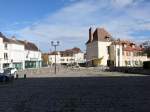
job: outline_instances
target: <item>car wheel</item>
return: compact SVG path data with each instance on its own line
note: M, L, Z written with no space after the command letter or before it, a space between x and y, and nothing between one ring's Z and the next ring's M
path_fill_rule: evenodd
M6 82L6 77L5 76L2 78L2 82Z

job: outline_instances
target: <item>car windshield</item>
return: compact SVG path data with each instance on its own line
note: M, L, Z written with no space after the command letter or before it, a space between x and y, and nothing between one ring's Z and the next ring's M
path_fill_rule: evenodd
M14 68L6 68L6 70L12 70Z
M4 73L11 73L11 70L10 69L6 69L5 68Z

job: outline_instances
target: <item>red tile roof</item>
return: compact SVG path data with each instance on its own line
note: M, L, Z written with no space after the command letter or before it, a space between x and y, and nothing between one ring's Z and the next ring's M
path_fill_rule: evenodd
M137 46L135 45L134 47L130 46L124 47L123 50L126 51L144 51L144 48L143 48L139 46Z

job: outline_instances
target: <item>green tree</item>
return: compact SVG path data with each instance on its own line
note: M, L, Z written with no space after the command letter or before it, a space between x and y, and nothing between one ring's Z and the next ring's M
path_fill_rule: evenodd
M42 60L44 65L48 65L49 63L49 58L48 54L42 54Z

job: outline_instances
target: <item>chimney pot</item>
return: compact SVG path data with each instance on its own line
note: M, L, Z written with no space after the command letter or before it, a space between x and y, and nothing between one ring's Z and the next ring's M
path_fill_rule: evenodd
M89 41L92 42L93 40L93 36L92 27L90 27L89 32Z

